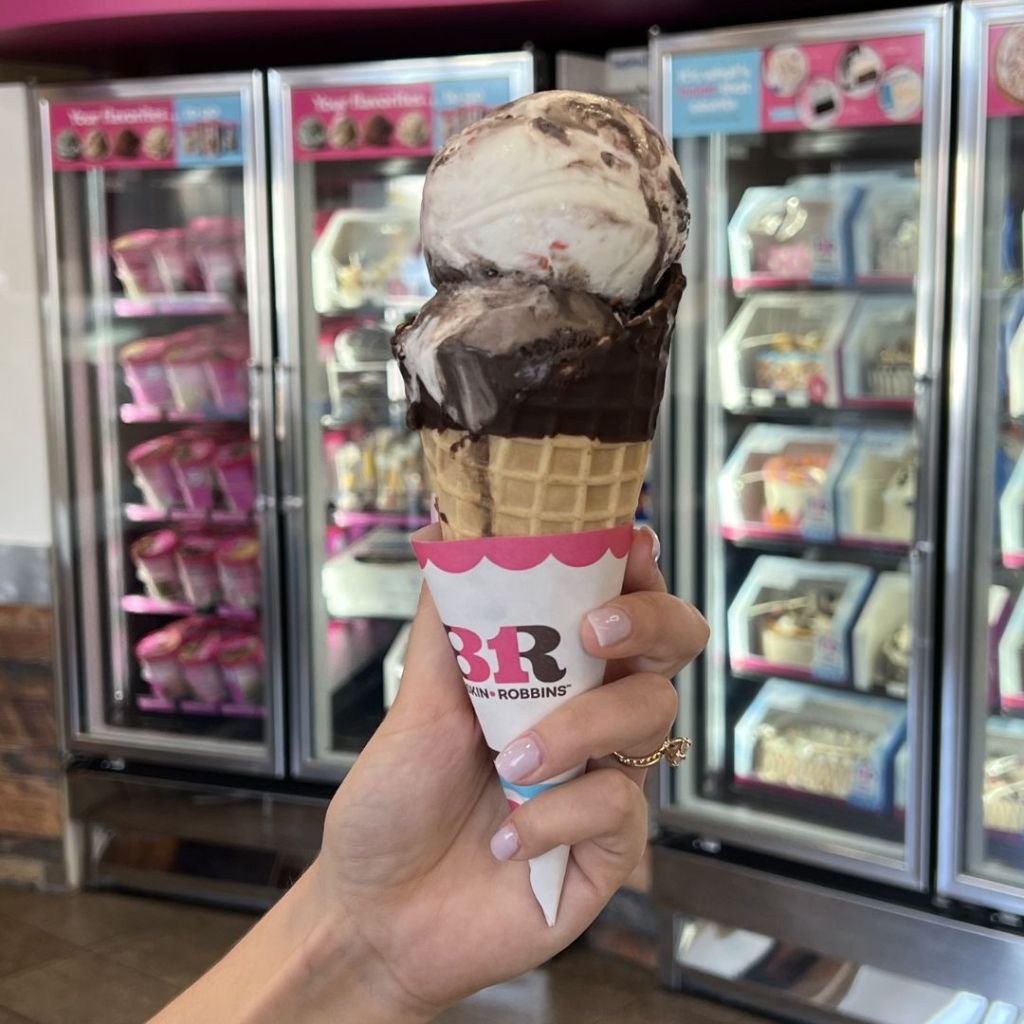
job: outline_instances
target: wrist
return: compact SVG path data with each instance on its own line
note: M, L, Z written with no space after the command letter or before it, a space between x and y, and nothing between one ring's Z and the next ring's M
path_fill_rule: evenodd
M289 1020L316 1023L323 1021L365 1024L426 1024L437 1012L402 989L389 964L365 941L358 926L332 898L322 876L322 867L318 859L284 898L291 903L286 909L290 952L268 994L269 1017L261 1013L245 1024L283 1019L275 1015L277 1003L291 1007Z

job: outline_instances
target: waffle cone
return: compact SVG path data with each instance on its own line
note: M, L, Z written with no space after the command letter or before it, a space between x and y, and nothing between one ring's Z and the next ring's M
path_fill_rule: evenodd
M543 438L474 437L462 431L424 429L419 432L436 499L445 541L494 536L530 536L598 530L630 523L634 518L647 466L650 441L610 443L565 433Z

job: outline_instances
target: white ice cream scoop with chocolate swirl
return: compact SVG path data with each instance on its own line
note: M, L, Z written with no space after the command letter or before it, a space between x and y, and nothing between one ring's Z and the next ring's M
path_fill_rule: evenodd
M434 283L516 276L597 295L619 307L630 307L650 297L669 266L677 260L685 244L689 225L688 202L678 163L658 132L636 110L615 100L577 92L551 91L533 94L499 108L450 140L435 158L427 174L421 218L421 239Z

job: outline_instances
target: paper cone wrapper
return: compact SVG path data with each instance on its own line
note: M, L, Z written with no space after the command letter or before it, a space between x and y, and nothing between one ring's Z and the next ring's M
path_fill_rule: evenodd
M584 652L580 634L584 614L621 593L627 557L632 542L632 524L604 530L539 536L493 537L446 541L436 540L437 527L429 527L413 536L413 546L435 604L449 636L468 693L488 746L498 752L560 705L601 684L607 663ZM560 847L530 862L531 886L549 925L555 924L570 848ZM501 780L507 798L513 807L584 772L584 765L535 787L520 787Z

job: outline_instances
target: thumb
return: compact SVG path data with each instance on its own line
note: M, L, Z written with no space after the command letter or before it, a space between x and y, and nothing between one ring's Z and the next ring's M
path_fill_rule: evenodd
M470 705L452 647L426 584L422 588L405 657L402 678L393 710L405 714L413 704L422 712L428 714L441 714L456 708Z

